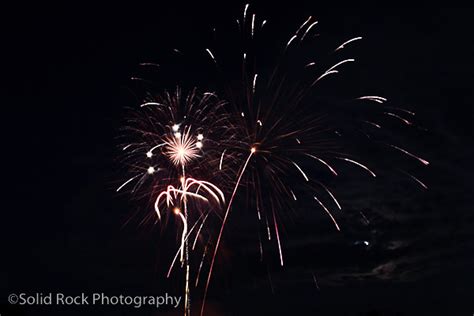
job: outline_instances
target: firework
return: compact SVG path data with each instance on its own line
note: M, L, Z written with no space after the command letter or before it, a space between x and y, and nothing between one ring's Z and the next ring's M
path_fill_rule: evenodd
M123 160L128 166L133 176L120 185L117 192L129 186L134 193L140 197L145 196L153 201L156 217L160 221L171 213L177 216L182 225L179 249L180 261L185 267L185 315L190 313L190 265L188 237L205 213L205 219L211 210L218 211L225 200L224 192L217 186L212 181L225 188L225 182L232 178L232 172L222 167L221 146L232 143L236 137L229 121L229 116L224 112L223 103L212 93L197 94L196 89L184 97L179 88L173 94L168 93L154 97L150 96L141 104L139 112L135 112L125 129L127 139L132 140L123 147L125 154ZM195 175L206 176L210 181L199 180L191 176ZM195 238L194 246L203 227L204 220ZM219 167L222 173L212 172ZM170 271L174 264L173 260Z
M369 95L347 98L342 92L340 98L334 97L328 100L318 96L317 91L321 83L329 77L337 74L356 59L341 57L341 51L363 38L359 36L347 40L333 49L327 61L316 62L312 60L317 22L311 15L297 29L286 42L282 42L281 49L275 63L259 67L259 61L270 59L257 43L257 36L261 42L268 30L267 20L260 21L246 4L241 20L236 20L242 41L239 45L240 59L229 61L218 57L228 55L218 47L205 49L218 71L224 85L221 90L230 106L240 130L245 131L238 148L248 154L243 156L234 189L228 203L214 249L204 293L205 301L221 239L233 201L241 184L248 189L246 195L248 209L255 211L263 229L267 231L269 240L274 234L281 266L285 265L279 231L280 219L285 217L284 211L291 208L291 204L299 198L313 200L328 215L336 230L341 230L334 213L342 208L335 195L318 177L324 171L330 176L338 176L337 164L347 163L366 172L369 176L377 177L370 163L363 162L353 144L370 141L377 146L391 148L426 165L430 163L400 146L381 139L377 134L382 127L384 120L394 118L406 125L413 125L404 115L414 116L413 112L396 107L386 106L388 100L382 96ZM232 74L230 64L239 63L239 73L233 76L242 79L235 85L231 86ZM426 189L425 184L412 175L406 174ZM367 124L377 128L367 130ZM376 107L360 102L373 103ZM202 304L201 315L205 311ZM260 242L260 250L264 251Z
M188 241L194 229L198 227L192 250L209 215L218 215L219 229L210 229L211 242L204 247L195 282L197 286L202 267L207 258L209 265L204 291L205 302L221 240L235 200L240 198L248 210L256 212L262 230L266 231L269 239L274 235L280 263L284 265L284 249L280 236L279 227L286 216L285 212L298 200L310 201L326 215L337 231L343 229L337 221L338 214L343 208L332 188L323 180L341 175L345 165L353 167L373 178L377 177L376 163L365 158L361 144L366 143L388 150L387 154L399 153L426 166L430 163L399 143L393 143L383 132L391 119L407 127L414 127L413 112L390 105L386 98L375 95L350 96L338 89L338 96L325 98L321 90L328 78L338 74L356 60L341 55L346 48L356 44L362 37L353 37L329 49L329 58L315 61L313 52L318 22L312 16L305 20L287 40L282 42L275 58L257 45L271 29L267 20L260 20L246 4L242 17L236 21L241 41L233 50L239 52L237 59L225 60L219 56L234 56L218 46L201 50L211 59L217 73L218 93L206 93L200 96L193 90L185 99L178 88L175 93L145 100L138 115L130 120L126 131L135 135L135 140L125 145L126 161L133 173L118 189L129 186L133 192L145 187L142 194L154 200L156 217L161 218L161 208L172 209L182 222L181 241L175 259L180 255L180 261L186 263L186 300L185 314L189 312L189 250ZM200 203L212 203L216 212L203 212ZM426 185L412 174L401 171L425 190ZM259 61L268 59L273 62L260 66ZM188 213L191 200L193 216ZM204 302L200 308L203 315L205 306ZM260 240L261 255L263 248Z
M167 92L157 95L147 94L138 111L132 111L123 129L122 163L128 167L128 172L132 175L116 190L128 189L137 196L154 199L156 192L162 192L167 190L168 185L173 184L183 176L183 168L188 175L198 174L211 182L226 183L233 177L232 170L228 165L220 166L222 173L213 172L221 163L222 148L235 141L237 137L235 130L231 128L230 118L224 107L225 102L218 99L214 93L208 92L199 94L195 88L188 94L183 94L181 89L177 88L173 93Z

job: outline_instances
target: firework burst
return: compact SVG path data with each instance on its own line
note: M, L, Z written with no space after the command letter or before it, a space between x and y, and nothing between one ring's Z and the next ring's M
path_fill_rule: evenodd
M336 96L324 97L323 89L329 77L337 75L356 59L342 56L343 51L363 38L354 37L334 46L326 60L313 60L318 21L309 16L282 44L276 58L258 45L270 30L267 20L259 20L246 4L241 18L236 21L241 42L230 50L240 52L236 58L228 60L219 56L235 56L226 52L227 47L203 48L216 70L217 94L226 100L221 102L213 92L198 97L195 91L183 99L179 89L175 93L145 100L139 118L131 119L127 133L138 135L137 139L124 147L128 153L125 160L131 168L132 176L121 187L133 185L132 192L143 185L149 177L161 172L161 176L143 190L145 195L155 200L155 211L160 217L160 207L164 202L167 208L173 207L185 227L182 232L179 250L181 262L188 262L188 240L194 228L198 227L196 240L209 214L202 211L200 205L194 205L192 210L200 216L190 220L187 203L190 199L208 203L209 199L200 190L211 196L215 203L220 226L211 237L214 241L204 291L205 302L222 236L234 202L240 196L247 209L255 212L262 231L266 232L269 240L274 236L280 263L284 265L284 249L280 236L280 225L287 215L285 211L299 200L309 201L327 215L336 230L343 229L336 219L343 208L334 191L324 180L338 175L350 165L373 178L377 177L376 163L365 158L366 144L385 150L388 154L399 153L426 166L430 163L382 133L394 120L406 127L414 127L412 111L389 105L387 98L375 95L350 96L336 86ZM426 189L426 185L412 174L402 171L415 183ZM208 250L205 246L197 274L196 285ZM189 264L186 271L186 297L189 295ZM259 237L259 248L263 257L262 241ZM260 66L260 60L273 60ZM206 180L195 180L187 175ZM189 301L187 306L185 314L189 312ZM244 187L247 192L240 195ZM201 315L205 312L202 304ZM174 186L179 177L180 183Z
M170 160L174 164L178 166L186 166L190 162L195 159L199 157L199 152L202 147L202 142L195 139L202 137L202 134L200 134L195 138L190 135L189 128L188 130L183 132L184 133L177 132L172 136L168 136L165 140L164 153Z
M199 222L201 226L195 237L195 245L205 220L211 211L218 213L221 205L225 200L223 191L228 187L227 182L234 178L231 164L222 165L221 147L233 143L237 136L231 126L229 115L225 112L224 105L213 93L198 94L195 90L183 96L179 88L174 92L156 96L148 95L140 107L140 111L134 111L127 124L124 135L128 141L123 147L123 160L133 175L116 190L119 191L127 187L134 193L136 197L149 199L154 206L156 218L161 221L169 215L177 215L182 226L179 249L180 261L185 267L185 315L190 313L190 263L188 237ZM192 176L205 177L206 181L197 179ZM223 172L214 172L217 168ZM174 259L169 271L175 263ZM219 183L219 188L213 183Z
M236 141L237 135L230 122L230 116L226 111L224 101L219 100L215 94L210 92L200 94L194 89L188 94L184 94L178 87L173 93L167 92L157 95L147 94L139 110L132 110L123 130L122 144L122 163L128 167L128 172L132 175L116 191L128 189L140 198L151 198L158 192L166 191L168 185L183 176L183 168L188 176L196 174L212 182L219 183L225 188L233 176L232 171L233 166L222 165L222 148ZM220 168L224 172L218 173L212 171Z
M222 234L239 185L247 186L247 208L254 211L269 239L274 235L281 265L285 265L279 229L281 220L287 216L284 211L289 209L297 199L312 200L330 219L337 231L342 230L333 211L340 211L342 207L332 190L320 179L338 175L338 165L345 163L358 168L372 177L376 177L373 166L360 160L366 155L357 148L359 144L369 142L374 146L393 149L428 166L428 162L398 145L393 144L377 134L387 119L395 119L408 126L414 124L404 116L414 116L413 112L393 106L386 106L387 98L374 95L348 97L337 87L339 97L324 98L320 90L324 81L329 77L339 74L344 67L356 61L353 57L341 57L341 51L363 38L359 36L347 40L335 47L327 59L314 60L314 42L318 40L315 32L318 22L311 16L304 21L282 46L275 63L259 66L261 62L267 60L269 55L257 44L263 40L269 28L267 20L259 20L246 4L241 19L237 20L237 26L242 40L237 49L241 54L232 62L218 57L230 55L217 46L214 50L207 47L206 51L216 67L220 82L224 83L222 93L229 102L238 124L245 136L242 140L240 150L249 154L242 161L234 190L229 200L211 261L204 297L207 293ZM232 64L239 64L237 74L232 72ZM424 184L412 175L408 175L424 188ZM232 77L242 79L232 86ZM259 250L263 251L260 238ZM201 314L205 313L203 304ZM329 174L322 177L323 172Z

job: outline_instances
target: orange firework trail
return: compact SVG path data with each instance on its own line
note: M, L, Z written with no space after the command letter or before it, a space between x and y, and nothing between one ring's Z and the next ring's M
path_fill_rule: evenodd
M128 188L137 196L151 200L157 217L164 223L169 210L173 209L183 225L178 250L168 272L168 277L179 254L182 265L186 263L185 316L190 313L189 281L190 277L189 252L200 249L195 244L206 229L209 241L202 250L196 275L196 287L203 267L209 263L200 315L204 314L206 300L224 231L234 204L241 196L248 209L256 211L260 229L265 232L278 250L280 266L284 264L284 244L281 239L280 228L284 211L301 200L309 201L325 215L338 232L343 229L337 220L339 211L344 208L331 187L323 179L339 177L348 166L361 173L373 178L380 178L376 161L364 159L364 153L357 150L368 144L382 150L390 149L387 154L400 154L425 166L430 163L381 132L395 122L407 129L415 126L414 113L408 110L388 105L389 101L383 97L371 94L359 96L324 97L322 90L328 83L329 78L340 74L342 69L354 64L355 59L342 57L347 48L360 42L360 35L333 46L327 59L313 60L318 22L311 15L281 45L275 61L268 57L269 52L257 45L271 30L271 23L266 20L260 21L246 4L242 19L236 20L241 42L231 51L239 53L235 60L225 60L227 47L202 48L201 52L215 69L217 92L198 93L196 89L183 96L180 89L157 96L147 94L139 108L128 121L125 129L124 162L129 168L130 176L119 186L118 191ZM400 170L410 180L426 190L427 185L410 173ZM217 219L219 228L211 226ZM187 240L194 237L191 248ZM261 258L263 258L263 247L260 241ZM268 64L259 62L273 60Z

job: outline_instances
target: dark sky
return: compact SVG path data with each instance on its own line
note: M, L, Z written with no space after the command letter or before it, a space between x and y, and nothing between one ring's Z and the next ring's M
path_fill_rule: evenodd
M284 244L287 264L283 270L277 266L277 252L262 265L251 237L252 227L243 230L230 223L227 255L218 269L209 302L216 315L469 315L474 314L474 278L472 192L473 130L473 40L471 32L472 9L466 8L364 6L314 1L303 3L293 1L282 4L254 4L256 12L290 33L310 14L320 21L319 33L336 42L360 35L365 39L357 51L358 67L357 84L367 86L416 111L428 132L413 144L433 163L423 175L431 190L423 191L399 179L366 189L366 179L340 184L341 199L348 209L344 222L348 229L339 236L332 231L326 218L302 216L287 227ZM2 223L1 315L155 315L149 310L102 308L24 308L8 306L7 298L10 293L61 292L71 293L98 292L131 294L180 293L173 281L164 281L162 266L168 266L168 258L159 254L160 239L156 230L123 224L137 208L137 203L115 193L117 181L123 177L117 163L116 138L127 107L138 105L134 93L141 88L129 78L140 73L139 62L157 61L165 49L203 47L212 29L230 24L241 14L244 3L196 4L155 2L151 4L99 5L70 4L61 6L20 4L2 9L1 27L2 119ZM360 210L371 218L370 226L363 224L358 216ZM285 41L286 34L273 34L275 40ZM311 272L317 276L320 290L316 289ZM182 70L175 77L195 76ZM371 243L367 248L359 243L366 240Z

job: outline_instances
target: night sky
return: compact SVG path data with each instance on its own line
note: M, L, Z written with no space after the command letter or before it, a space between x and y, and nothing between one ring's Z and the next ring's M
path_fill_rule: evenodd
M210 289L208 315L468 315L474 314L473 171L473 71L474 42L471 31L472 11L466 8L364 6L315 1L299 3L291 1L283 4L252 4L258 15L263 16L283 31L272 35L271 41L283 42L310 14L319 20L318 32L330 42L338 43L355 36L365 37L354 52L358 64L347 75L353 82L416 112L418 121L427 131L410 140L411 147L432 163L421 176L430 189L425 191L399 174L379 183L357 174L340 182L336 188L346 213L341 219L343 233L336 233L325 215L302 208L285 227L282 238L286 265L280 268L276 249L269 246L265 262L260 263L254 226L244 224L255 220L254 213L231 217L225 236L227 241ZM2 185L2 237L0 315L181 315L181 311L104 307L33 307L11 306L6 300L10 293L62 292L66 293L97 292L132 295L182 294L177 279L166 280L163 274L169 263L169 255L159 251L165 242L154 225L139 225L137 218L125 224L143 206L114 190L126 176L118 161L117 138L128 107L138 106L137 93L142 87L129 78L144 74L138 63L151 61L165 64L164 52L174 48L204 49L213 28L228 27L241 15L244 3L155 3L105 6L76 4L58 6L20 4L2 9L1 28L1 73ZM190 73L181 68L174 75L189 84L199 77L207 80L207 73ZM368 224L360 217L361 210L370 219ZM199 307L198 291L193 306Z

